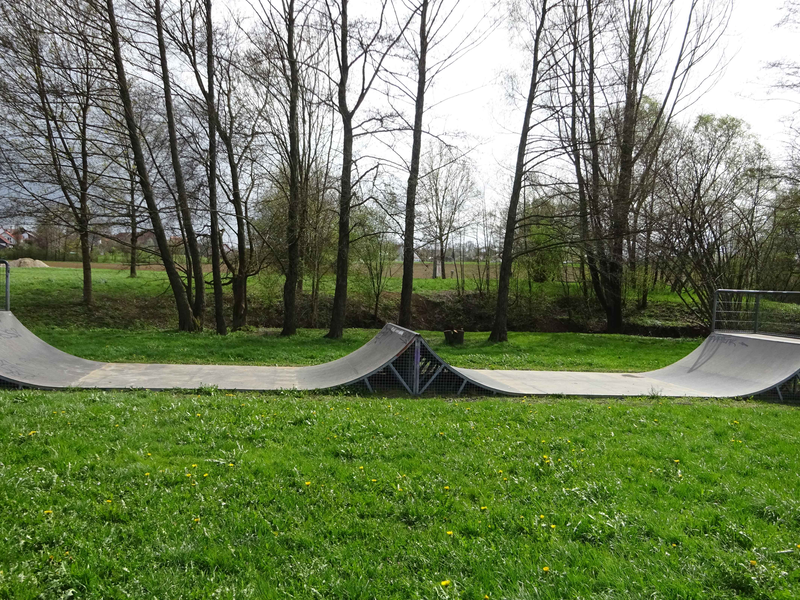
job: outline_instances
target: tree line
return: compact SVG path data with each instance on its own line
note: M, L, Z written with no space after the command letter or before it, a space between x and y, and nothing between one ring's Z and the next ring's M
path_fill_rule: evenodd
M92 243L100 235L129 248L134 276L137 253L154 253L166 271L182 331L200 330L212 305L215 331L222 334L248 324L248 281L266 269L283 276L283 335L294 335L298 326L298 298L309 284L315 322L323 276L335 278L328 337L342 337L353 261L369 276L376 315L391 263L403 259L398 324L411 327L414 264L431 260L444 278L448 259L463 291L465 256L477 263L481 286L494 284L495 312L490 340L507 340L509 298L515 275L538 281L567 265L586 296L603 308L609 331L620 331L629 289L641 305L657 281L668 281L701 320L709 320L713 290L718 287L792 287L797 285L797 191L788 170L776 167L742 120L709 114L687 121L681 113L698 95L698 79L713 71L714 52L732 9L725 0L515 0L478 10L458 0L262 0L231 9L210 0L81 0L65 5L54 0L0 1L0 60L5 76L0 83L0 185L3 216L72 231L80 242L84 303L92 304ZM502 205L488 209L470 150L448 131L432 131L428 98L431 87L454 63L482 50L481 42L495 28L507 28L524 62L523 76L510 78L509 93L521 110L513 166L501 179ZM231 288L230 315L223 302L224 287ZM491 261L496 261L496 282L488 276Z

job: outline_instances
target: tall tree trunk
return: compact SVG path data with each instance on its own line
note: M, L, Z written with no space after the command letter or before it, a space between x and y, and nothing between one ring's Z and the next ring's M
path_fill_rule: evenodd
M80 207L80 213L78 218L83 274L83 303L89 307L93 303L92 280L91 251L89 236L90 215L89 208L89 184L88 179L89 175L88 124L88 108L90 100L87 96L82 112L81 133L81 160L80 193L79 197Z
M612 199L611 226L610 230L611 242L611 250L608 267L608 279L606 287L607 312L607 328L610 333L622 332L623 314L624 241L628 230L628 217L630 210L630 201L634 172L634 157L636 126L636 105L637 99L636 86L638 78L636 55L635 27L633 13L630 18L626 80L626 92L622 115L623 119L619 149L619 171L616 189Z
M147 166L139 137L138 128L134 113L121 52L120 39L115 16L113 0L106 0L111 39L113 50L116 75L120 98L124 111L124 117L142 191L147 207L156 240L175 300L179 321L179 330L192 331L195 326L191 308L180 276L173 261L147 170Z
M336 270L336 281L330 329L326 337L333 339L340 339L343 335L346 312L349 260L350 210L352 196L351 181L351 175L353 151L353 136L352 121L349 113L345 112L342 116L343 124L343 162L340 183L341 188L340 192Z
M427 20L429 5L429 0L422 0L421 7L419 38L420 42L417 69L417 86L411 160L407 185L405 216L405 225L403 241L403 271L398 324L409 329L413 323L412 304L414 269L414 261L415 209L418 184L422 137L422 125L424 112L426 83L427 79L427 57L428 43Z
M441 273L441 279L446 279L446 262L445 247L444 240L440 238L439 249L439 257Z
M505 230L500 270L498 277L497 300L494 320L492 330L489 337L489 341L496 342L503 342L508 340L507 329L508 301L510 283L513 266L513 250L517 220L517 212L525 169L527 148L534 102L537 93L540 63L539 48L544 29L547 12L547 0L542 0L540 20L537 26L534 41L531 77L519 142L514 177Z
M233 299L233 314L231 329L237 331L246 325L247 313L247 286L249 274L247 223L240 186L239 165L236 160L232 138L233 132L222 129L220 120L216 118L217 130L225 147L231 179L231 203L233 204L236 221L237 245L237 260L234 266L232 285Z
M212 0L205 0L207 68L207 81L206 106L208 115L208 136L209 140L208 159L208 187L211 233L210 237L215 319L216 332L220 335L227 335L227 327L224 315L223 293L221 273L221 247L219 217L217 203L217 148L215 90L215 73L212 18Z
M589 114L589 136L591 175L591 185L587 200L590 204L591 210L596 216L599 212L599 199L601 186L600 147L597 130L595 86L595 23L594 14L595 0L586 0L589 53L588 86ZM606 297L603 285L604 277L607 271L605 255L600 240L601 232L594 228L594 235L597 239L593 242L587 240L587 258L594 291L602 308L606 310L607 304Z
M92 278L91 255L91 249L88 229L86 226L82 226L79 236L80 241L83 276L83 301L86 306L91 306L93 302L92 291Z
M341 116L343 128L342 170L340 180L340 191L336 269L336 280L330 329L326 337L333 339L339 339L343 336L346 314L349 262L350 215L352 194L353 130L352 122L353 116L348 107L347 97L349 70L350 66L348 48L349 35L348 8L348 0L342 0L341 7L340 40L340 76L338 84L338 110Z
M295 335L297 327L297 313L296 302L300 273L300 202L300 150L298 116L299 94L299 75L296 57L294 0L289 0L286 9L288 13L285 17L287 30L287 57L289 69L289 195L287 233L288 249L288 262L283 294L284 300L284 314L282 336Z
M169 70L166 47L164 36L161 0L155 0L154 9L154 14L156 25L165 108L169 138L170 153L177 192L177 200L183 231L184 240L188 250L189 264L187 266L188 282L193 278L195 282L193 309L193 316L195 320L197 329L202 330L205 310L205 290L203 269L196 235L188 202L184 177L180 160L173 105ZM188 296L191 303L192 295L188 290Z

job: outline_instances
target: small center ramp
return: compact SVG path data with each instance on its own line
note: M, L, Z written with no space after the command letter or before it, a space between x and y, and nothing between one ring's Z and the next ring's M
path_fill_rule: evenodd
M214 386L226 390L259 391L290 389L315 391L353 385L367 392L401 391L413 396L427 393L444 394L570 395L606 397L622 396L727 397L750 396L774 390L780 395L782 387L796 384L800 366L800 340L760 334L714 333L689 355L668 367L644 373L609 373L490 370L463 369L451 366L440 358L416 332L389 323L364 346L340 359L316 366L296 367L106 363L78 358L57 349L35 336L9 311L0 311L0 383L8 387L27 387L45 389L87 388L102 389L192 389L204 386Z

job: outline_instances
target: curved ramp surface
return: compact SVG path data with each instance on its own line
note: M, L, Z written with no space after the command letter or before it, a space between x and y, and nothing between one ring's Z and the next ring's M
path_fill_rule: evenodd
M800 340L759 334L714 333L688 356L665 368L643 373L611 373L456 369L442 360L417 333L391 324L387 325L363 347L340 359L316 366L294 367L104 363L77 358L52 347L27 330L10 312L0 311L0 380L8 385L49 389L78 388L121 389L131 388L162 389L192 389L207 385L229 390L261 391L287 389L308 390L358 385L366 391L404 391L411 395L430 393L495 393L515 395L640 396L734 397L756 395L773 389L780 395L782 384L795 383L800 371Z
M236 390L327 389L355 383L377 372L381 372L405 356L419 336L414 332L392 325L387 325L369 342L349 355L325 364L303 367L238 366L230 365L185 365L118 363L105 363L81 359L60 351L37 337L21 324L11 312L0 311L0 378L13 385L48 389L75 388L123 389L127 388L166 389L192 389L204 386L215 386L221 389Z
M455 369L459 373L479 385L502 393L520 395L545 395L562 394L586 396L632 396L655 395L665 396L722 397L752 396L772 390L780 391L780 386L794 379L800 371L800 339L754 334L714 333L689 355L673 364L658 370L640 373L597 373L589 372Z

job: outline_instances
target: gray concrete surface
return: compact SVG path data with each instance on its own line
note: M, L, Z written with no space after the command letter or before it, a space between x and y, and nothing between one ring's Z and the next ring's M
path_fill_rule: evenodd
M317 366L282 367L217 365L179 365L96 362L75 357L52 347L34 335L10 312L0 311L0 378L12 385L49 389L76 388L121 389L129 388L168 389L214 386L227 390L328 389L356 383L374 374L385 374L391 363L421 338L417 333L394 325L387 325L367 344L343 358ZM453 368L437 357L451 372L490 392L515 395L655 396L726 397L749 396L773 389L795 377L800 369L800 340L767 335L714 333L685 358L663 369L642 373L610 373L491 370Z
M13 384L46 389L67 388L93 388L110 389L143 388L156 390L181 388L192 389L204 386L216 386L221 389L234 390L329 389L353 383L379 370L413 344L418 335L414 332L392 325L387 325L369 342L349 355L325 364L303 367L282 367L215 365L181 365L95 362L75 357L59 350L41 340L21 324L11 312L0 311L0 377Z
M455 371L477 384L502 393L521 395L541 395L564 394L586 396L631 396L654 395L677 397L732 397L749 396L768 391L792 379L800 369L800 340L769 335L714 333L689 355L673 364L658 370L640 373L599 373L562 371L480 370L454 368Z

